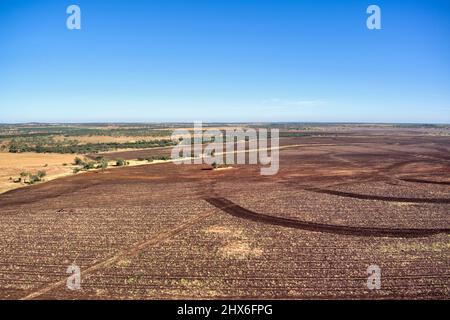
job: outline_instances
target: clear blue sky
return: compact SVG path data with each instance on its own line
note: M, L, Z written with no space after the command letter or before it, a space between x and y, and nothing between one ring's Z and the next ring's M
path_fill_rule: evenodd
M90 0L69 1L61 0L0 0L0 122L183 121L290 121L427 122L450 123L450 0L399 1L367 1L207 0L150 0L146 1ZM380 5L382 12L382 30L371 31L366 28L366 8L371 4ZM82 13L82 30L66 29L66 8L73 3L79 5Z

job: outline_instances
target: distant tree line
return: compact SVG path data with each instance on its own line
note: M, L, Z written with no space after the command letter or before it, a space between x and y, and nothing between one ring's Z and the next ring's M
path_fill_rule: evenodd
M11 139L14 138L41 137L48 137L57 135L61 135L67 137L96 136L111 136L115 137L124 136L140 136L157 137L170 136L173 130L159 129L153 129L148 127L132 128L101 129L77 127L66 127L50 126L38 127L32 126L34 127L22 127L2 129L0 128L0 139L5 138Z
M146 161L150 162L162 160L162 161L166 161L171 159L170 156L160 155L162 156L155 156L143 158L144 157L140 157L136 160L141 161Z
M119 149L140 149L171 146L176 143L169 139L162 139L160 140L131 142L119 143L115 142L99 143L94 143L80 144L72 141L68 143L39 143L35 144L19 140L12 140L9 145L9 152L13 153L26 152L46 153L75 154L89 154Z

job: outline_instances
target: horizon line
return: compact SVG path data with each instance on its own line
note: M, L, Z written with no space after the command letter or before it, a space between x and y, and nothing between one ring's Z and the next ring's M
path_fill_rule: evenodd
M200 122L206 124L254 124L258 123L265 124L341 124L350 125L354 124L359 125L450 125L450 123L444 122L380 122L358 121L97 121L73 122L57 121L53 122L38 121L34 122L0 122L0 125L54 125L61 124L65 125L100 124L186 124Z

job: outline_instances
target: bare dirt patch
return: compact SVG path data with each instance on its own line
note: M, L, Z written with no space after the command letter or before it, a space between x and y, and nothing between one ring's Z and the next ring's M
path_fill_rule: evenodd
M0 193L17 188L23 187L24 185L20 183L14 183L10 178L14 179L20 176L20 172L30 172L34 173L40 170L47 172L45 179L47 181L72 174L73 168L74 168L71 164L76 156L71 154L52 154L30 153L12 153L0 152ZM63 166L64 162L67 166Z

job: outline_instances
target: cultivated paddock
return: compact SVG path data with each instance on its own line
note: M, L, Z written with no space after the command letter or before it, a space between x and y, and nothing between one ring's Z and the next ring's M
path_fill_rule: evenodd
M450 137L405 131L354 131L323 137L283 138L282 145L300 145L280 150L280 172L274 176L260 176L258 166L236 166L231 170L211 171L200 165L154 164L108 170L67 177L0 195L0 299L136 299L223 298L238 299L271 298L298 299L325 298L397 299L408 298L449 299L450 289ZM82 290L72 291L66 288L67 266L77 264L82 270ZM382 273L381 290L368 290L366 272L369 265L379 265Z

